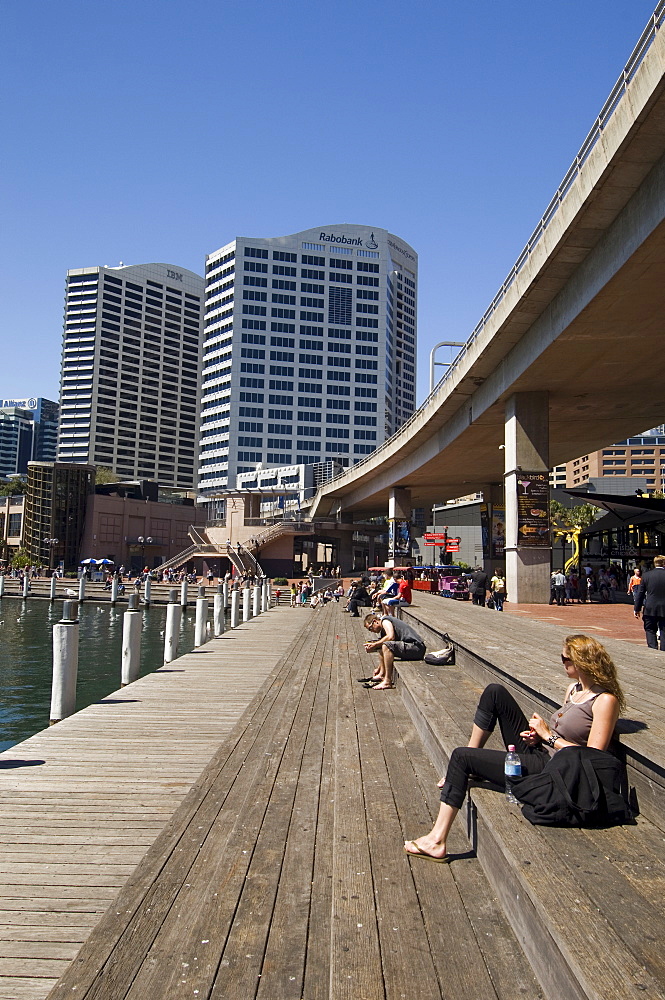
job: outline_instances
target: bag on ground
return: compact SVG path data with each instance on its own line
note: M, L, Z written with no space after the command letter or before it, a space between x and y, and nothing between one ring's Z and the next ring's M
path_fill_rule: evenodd
M455 662L455 652L454 645L447 632L443 637L446 644L442 649L435 651L426 654L424 658L425 663L432 665L453 665Z

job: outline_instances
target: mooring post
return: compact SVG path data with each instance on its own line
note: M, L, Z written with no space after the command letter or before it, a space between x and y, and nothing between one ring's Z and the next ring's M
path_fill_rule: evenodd
M29 578L27 572L25 572L23 578L22 596L25 601L29 595Z
M53 671L50 713L50 724L52 725L75 712L79 638L79 624L76 614L76 602L66 600L63 604L63 619L53 627Z
M223 586L218 584L217 591L214 595L213 606L213 616L214 636L217 637L221 636L225 630L225 618L224 601Z
M250 588L248 583L246 583L243 589L243 610L242 614L243 618L243 622L249 621L251 617L250 596Z
M4 574L0 574L0 598L4 597L5 583L5 576Z
M206 630L208 611L208 601L205 595L205 587L201 586L198 590L198 596L196 602L195 637L194 645L197 647L204 645L207 639Z
M117 576L114 575L112 579L111 590L111 604L114 605L117 603L118 596L119 582Z
M57 580L55 576L52 576L50 582L50 601L54 602L56 598L56 594Z
M79 593L78 600L81 604L85 599L85 585L86 581L85 574L82 574L79 580Z
M181 584L181 594L180 601L181 607L186 608L188 600L188 583L187 579L184 579Z
M152 581L149 575L147 575L144 582L144 602L148 607L151 602L151 591Z
M262 582L262 611L266 612L269 608L268 589L268 583L267 578L264 578Z
M235 588L231 593L231 628L236 628L239 623L239 591Z
M258 616L260 612L260 594L261 590L260 586L256 584L253 589L253 602L252 613L254 617Z
M167 606L165 633L164 656L164 663L168 663L175 659L177 655L178 641L182 615L182 608L178 603L178 593L176 588L169 591L169 602Z
M138 608L138 594L131 594L128 599L128 606L123 618L122 664L121 671L121 686L123 687L136 680L139 676L142 622L142 615Z
M229 585L226 579L223 584L223 605L224 609L229 608Z

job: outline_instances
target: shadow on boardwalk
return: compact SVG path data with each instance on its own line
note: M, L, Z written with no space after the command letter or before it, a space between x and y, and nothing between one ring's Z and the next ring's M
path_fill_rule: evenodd
M480 1000L543 995L460 830L450 847L459 854L451 866L406 859L401 842L427 828L437 803L434 773L397 692L369 692L355 681L369 670L361 621L352 621L334 604L312 613L282 609L300 631L265 688L214 758L49 996L106 1000L189 997L247 1000L434 1000L465 996Z

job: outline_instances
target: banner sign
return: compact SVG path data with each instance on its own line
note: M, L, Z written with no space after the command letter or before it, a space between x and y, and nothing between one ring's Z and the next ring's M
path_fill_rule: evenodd
M503 558L505 549L505 507L497 505L492 505L492 533L491 542L492 558Z
M399 556L411 556L410 521L403 519L396 519L394 518L389 520L389 542L388 546L390 559Z
M550 548L549 495L549 474L545 472L520 472L516 480L517 492L517 512L518 516L517 545L523 547Z

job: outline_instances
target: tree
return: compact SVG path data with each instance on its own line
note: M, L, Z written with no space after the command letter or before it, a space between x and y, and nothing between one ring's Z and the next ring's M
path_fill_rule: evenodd
M603 512L601 509L591 504L584 504L575 506L570 508L566 507L558 501L550 500L550 515L555 525L572 529L583 529L592 525Z
M96 485L114 483L118 481L118 476L111 468L103 466L96 466L95 481Z
M11 562L14 568L22 568L30 564L31 562L30 558L25 548L20 548L12 555Z
M12 477L8 482L0 484L0 496L4 497L24 495L26 493L27 485L23 480L17 477Z

